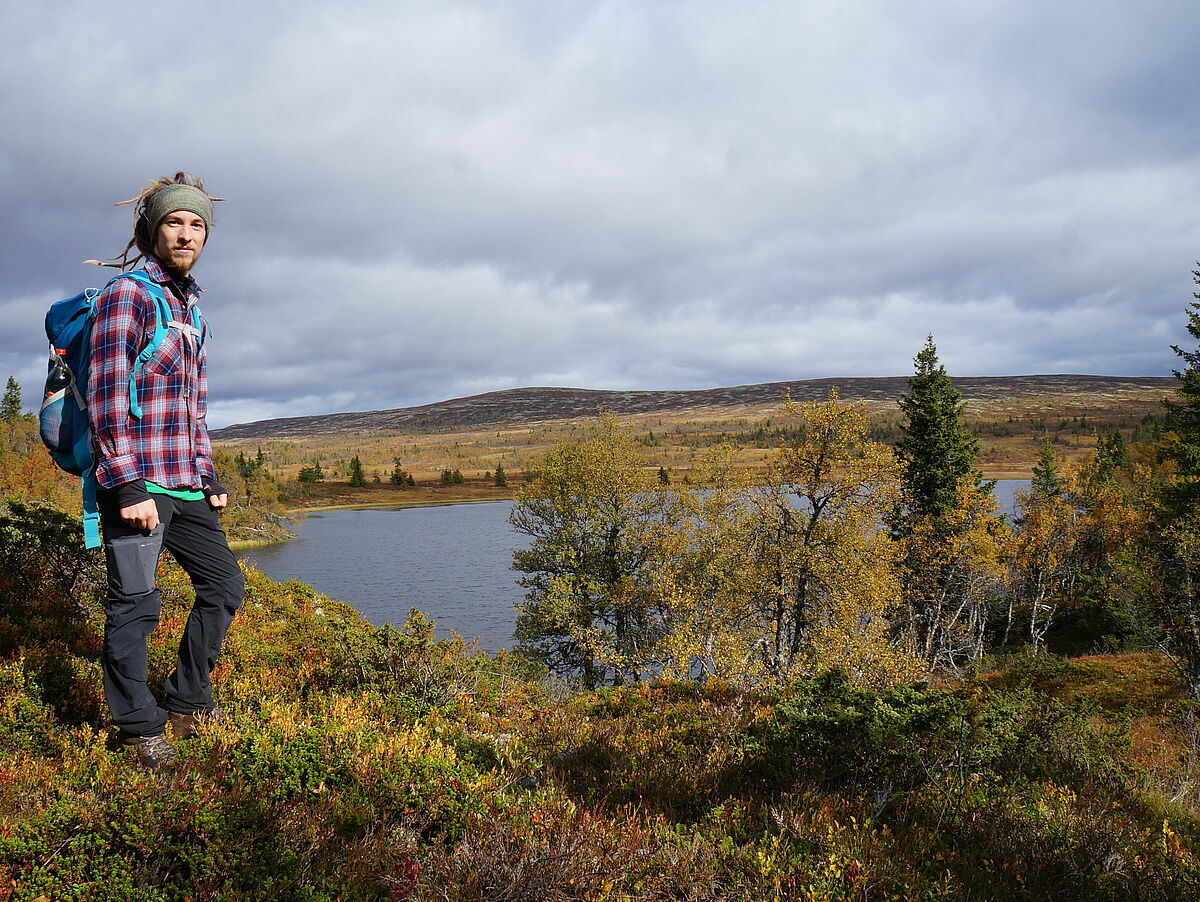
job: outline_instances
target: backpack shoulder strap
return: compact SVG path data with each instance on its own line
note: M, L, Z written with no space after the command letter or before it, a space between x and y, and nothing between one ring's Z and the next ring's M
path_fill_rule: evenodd
M99 516L96 492L97 484L94 472L94 467L89 467L82 477L82 499L83 521L85 548L91 549L101 547L101 542L99 527Z
M131 368L128 383L131 415L138 419L142 419L143 413L138 400L136 385L136 376L141 367L150 359L161 344L167 333L171 319L171 312L161 286L149 276L145 270L134 270L115 277L109 284L121 278L132 278L146 288L153 302L155 314L155 326L153 334L146 347L142 349Z
M207 338L208 326L207 319L203 316L199 310L198 305L193 305L191 309L192 313L193 326L197 331L198 336L197 340L200 345L203 345Z

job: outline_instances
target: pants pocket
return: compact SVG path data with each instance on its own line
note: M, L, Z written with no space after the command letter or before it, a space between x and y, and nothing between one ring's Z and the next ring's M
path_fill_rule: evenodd
M136 534L114 538L106 547L110 588L115 594L123 596L136 596L151 592L155 587L156 567L162 540L161 525L152 535Z

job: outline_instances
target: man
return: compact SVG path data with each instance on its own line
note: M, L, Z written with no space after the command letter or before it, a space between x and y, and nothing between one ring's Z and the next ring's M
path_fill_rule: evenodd
M170 313L168 332L151 357L136 369L135 380L140 418L131 411L130 375L156 327L155 301L149 289L134 278L118 279L104 289L95 302L87 398L108 578L103 668L106 699L123 745L144 766L155 768L176 756L165 730L169 722L176 739L188 738L203 721L225 719L213 700L210 677L227 630L243 598L243 577L216 515L229 499L216 478L206 423L206 324L195 309L200 291L191 275L212 228L213 204L201 181L182 172L150 183L136 201L133 237L114 266L124 270L144 258L144 270L162 288ZM175 669L165 682L163 708L147 687L147 638L159 621L161 603L155 580L157 558L165 546L191 578L197 597L181 638Z

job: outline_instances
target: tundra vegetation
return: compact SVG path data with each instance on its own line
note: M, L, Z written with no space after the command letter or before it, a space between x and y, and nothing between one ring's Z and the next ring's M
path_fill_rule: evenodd
M945 418L927 445L906 409L900 456L873 436L862 405L837 398L785 406L788 435L763 474L736 465L736 449L715 443L689 485L659 478L647 445L611 416L551 450L521 489L513 520L532 540L515 562L530 593L521 614L522 653L485 655L457 636L442 641L417 609L402 626L371 627L349 606L248 570L246 602L231 630L213 682L232 719L179 744L180 759L158 773L134 769L109 740L100 674L102 564L82 547L75 496L41 464L30 416L4 405L0 446L0 899L572 900L1189 899L1200 897L1200 648L1196 646L1200 432L1200 350L1180 349L1179 389L1152 440L1129 445L1106 434L1086 460L1063 462L1048 437L1017 519L999 517L971 460L936 449L963 449L961 413L928 343L907 398L919 402L925 374ZM164 611L150 645L151 681L162 682L191 601L189 582L168 557L158 571ZM955 475L925 503L916 491L915 461ZM1191 305L1189 332L1200 342L1200 304Z

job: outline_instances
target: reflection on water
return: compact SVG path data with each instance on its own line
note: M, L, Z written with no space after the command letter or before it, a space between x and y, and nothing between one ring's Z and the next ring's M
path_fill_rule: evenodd
M516 617L514 605L524 594L511 567L513 549L524 546L524 538L513 531L507 521L512 502L491 502L428 507L343 510L312 514L296 525L298 536L287 543L247 551L241 555L272 579L307 582L327 596L350 603L372 624L403 623L413 606L433 616L443 637L451 628L467 638L479 637L480 647L490 652L513 647L512 633ZM1027 488L1028 480L998 480L995 493L1002 510L1012 512L1013 492Z

